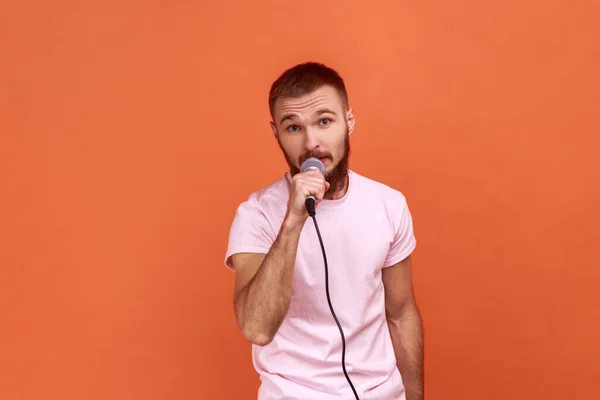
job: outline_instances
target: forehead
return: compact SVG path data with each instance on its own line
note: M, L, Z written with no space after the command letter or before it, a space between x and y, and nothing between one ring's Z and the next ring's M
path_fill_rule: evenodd
M283 115L292 114L302 117L310 117L317 109L327 108L341 115L343 111L343 103L340 95L334 87L330 86L323 86L312 92L296 97L278 98L274 105L274 116L278 121Z

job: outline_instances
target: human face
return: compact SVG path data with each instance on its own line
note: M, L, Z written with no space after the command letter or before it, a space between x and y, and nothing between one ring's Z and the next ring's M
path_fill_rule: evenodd
M352 132L354 125L354 118L351 110L346 110L336 89L330 86L324 86L310 93L298 97L278 99L275 104L273 119L271 125L274 134L289 166L292 176L299 172L300 166L307 158L314 157L318 158L323 162L326 171L325 178L331 186L328 192L329 196L333 196L345 187L347 173L349 153L349 136Z

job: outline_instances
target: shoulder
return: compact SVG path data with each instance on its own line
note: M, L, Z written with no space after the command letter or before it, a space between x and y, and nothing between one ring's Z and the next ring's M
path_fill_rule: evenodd
M393 187L390 185L358 173L354 171L351 171L354 185L358 192L367 195L377 201L381 202L386 205L403 207L406 205L407 201L406 197L403 192L398 189Z
M353 172L353 181L356 191L360 197L359 201L362 207L366 206L374 212L381 216L389 223L392 230L397 231L401 225L412 218L408 205L407 198L403 192L393 186L357 173Z
M278 214L278 210L284 202L282 203L282 199L287 199L289 189L286 174L272 183L253 192L242 202L237 206L236 216L245 213L249 213L258 216L262 215L268 219L274 215Z
M243 252L254 253L267 253L277 234L282 204L284 208L286 203L280 200L288 190L285 176L273 183L250 194L247 199L238 205L230 227L228 245L225 257L225 265L233 269L230 257L234 254Z

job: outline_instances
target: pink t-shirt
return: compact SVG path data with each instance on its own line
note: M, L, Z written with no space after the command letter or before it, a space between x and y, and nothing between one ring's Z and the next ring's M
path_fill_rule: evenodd
M316 216L326 252L329 274L329 289L332 304L344 332L346 343L346 368L360 398L378 400L405 399L403 383L398 370L385 315L384 290L381 269L394 265L411 254L416 244L410 214L405 197L399 191L349 170L349 187L345 196L338 200L324 200L317 206ZM288 313L272 342L265 346L252 345L253 362L262 382L258 395L258 400L293 399L304 400L355 399L343 372L341 362L342 349L340 333L328 306L325 288L325 270L321 248L313 221L309 217L300 236L294 269L292 298ZM267 253L276 237L286 212L291 178L287 172L276 182L254 193L238 207L231 227L225 265L233 269L229 258L233 253L246 252Z

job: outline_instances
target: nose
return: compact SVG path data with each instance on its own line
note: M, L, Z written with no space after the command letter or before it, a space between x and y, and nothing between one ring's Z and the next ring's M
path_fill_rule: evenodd
M316 150L319 146L320 143L318 139L318 136L314 130L310 128L309 127L306 131L305 139L304 143L306 151L312 151Z

